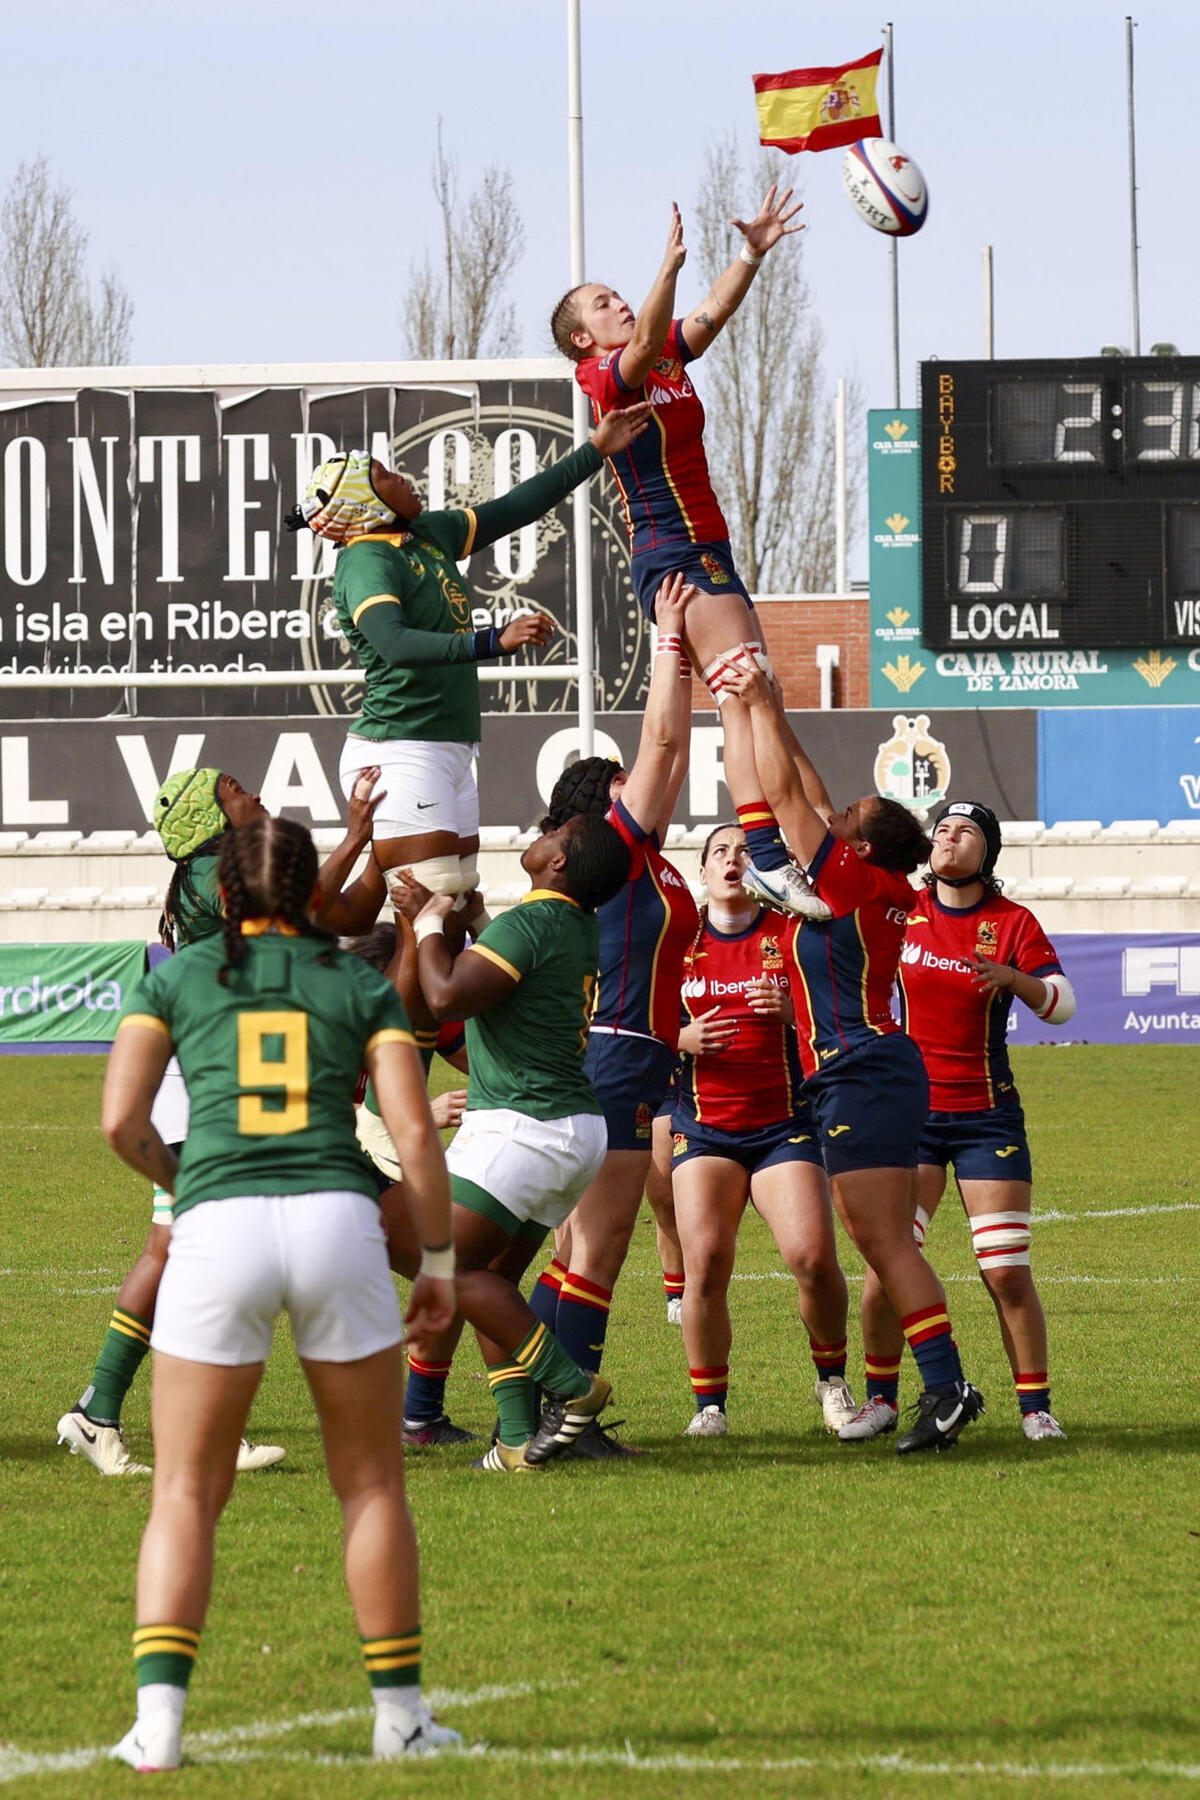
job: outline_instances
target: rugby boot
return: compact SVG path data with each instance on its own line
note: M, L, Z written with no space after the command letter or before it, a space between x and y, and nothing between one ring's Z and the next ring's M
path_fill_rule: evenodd
M796 865L790 862L777 869L764 870L749 862L742 876L742 888L751 896L778 910L795 914L815 922L829 921L833 916L832 908L818 896L807 879Z
M69 1448L72 1454L82 1455L104 1476L147 1475L152 1472L149 1466L134 1461L127 1452L122 1425L94 1421L77 1405L60 1418L57 1425L58 1443Z
M551 1460L577 1439L588 1423L600 1413L611 1397L611 1384L600 1374L592 1373L588 1390L580 1396L569 1398L551 1398L547 1405L537 1432L526 1447L526 1456L529 1463L539 1465Z
M970 1382L960 1381L953 1393L945 1394L926 1389L916 1402L914 1423L896 1443L896 1454L906 1454L918 1451L941 1452L953 1447L964 1427L985 1411L983 1395Z

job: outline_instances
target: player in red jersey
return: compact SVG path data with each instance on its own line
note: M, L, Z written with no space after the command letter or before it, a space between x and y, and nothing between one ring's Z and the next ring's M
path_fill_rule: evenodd
M679 570L698 591L688 613L686 636L691 658L722 712L725 778L750 846L747 886L761 900L802 914L824 915L788 856L776 823L764 806L748 723L740 708L728 706L728 675L740 652L769 669L759 621L733 562L728 528L713 490L703 445L704 411L686 367L705 351L744 300L759 265L778 240L801 230L789 189L780 195L772 185L754 219L731 221L745 239L739 254L717 280L697 311L674 319L675 284L686 255L678 207L674 207L663 264L638 314L605 283L585 283L568 291L553 310L551 327L556 345L575 365L576 380L588 395L596 421L642 400L651 402L651 428L612 461L630 537L633 581L643 610L653 621L656 592L664 576Z
M832 1209L815 1121L802 1094L787 970L800 922L759 906L742 889L747 853L742 828L732 824L710 832L701 857L701 877L708 894L702 921L685 962L682 995L689 1022L681 1034L678 1097L673 1127L672 1185L685 1274L681 1321L696 1409L687 1436L724 1436L732 1328L728 1305L738 1229L748 1201L760 1212L797 1284L799 1310L817 1373L816 1394L828 1430L837 1431L857 1410L845 1381L847 1289L837 1258Z
M924 1387L913 1426L897 1442L898 1453L946 1449L984 1408L981 1394L964 1379L941 1283L916 1244L912 1230L919 1142L928 1109L928 1082L920 1052L891 1016L890 999L913 895L907 876L929 857L930 845L916 819L894 800L868 795L827 819L813 806L814 771L784 734L771 691L756 668L737 675L734 690L748 703L756 757L768 798L787 837L834 916L828 924L806 920L797 932L789 968L806 1096L814 1112L838 1212L855 1245L880 1279L920 1368Z
M657 594L659 637L638 754L629 773L607 758L582 759L566 768L551 796L548 821L553 827L586 812L608 818L631 850L631 873L622 893L598 909L599 964L585 1068L607 1120L608 1150L603 1166L556 1235L556 1255L537 1283L530 1301L539 1317L590 1371L600 1368L612 1295L626 1256L650 1164L653 1119L672 1077L680 1024L679 998L684 955L695 934L699 916L686 882L660 851L686 770L691 710L690 667L681 647L685 613L695 602L695 591L679 576L662 581ZM577 1440L575 1455L621 1454L620 1447L597 1426Z
M1007 1054L1007 1024L1014 996L1046 1023L1063 1024L1074 1014L1074 997L1054 948L1029 910L1004 898L993 872L1001 846L1001 829L993 811L977 802L959 802L943 808L934 826L930 872L909 918L899 974L904 1027L921 1048L930 1078L930 1114L919 1146L917 1240L922 1242L945 1189L948 1163L953 1165L982 1278L995 1305L1017 1392L1024 1435L1034 1441L1066 1436L1050 1409L1046 1323L1030 1267L1032 1173L1024 1119ZM862 1304L868 1367L883 1372L872 1381L854 1435L869 1436L895 1418L895 1390L880 1386L901 1359L897 1319L876 1279L868 1273Z

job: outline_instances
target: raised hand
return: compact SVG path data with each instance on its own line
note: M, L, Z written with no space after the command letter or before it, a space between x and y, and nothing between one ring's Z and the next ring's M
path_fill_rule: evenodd
M549 614L538 611L518 615L501 630L499 641L502 652L511 653L526 645L543 646L549 642L557 630L556 622Z
M347 807L347 837L358 840L364 847L371 838L375 813L386 794L386 789L375 790L382 771L377 765L360 769L355 777Z
M802 202L789 206L794 190L789 188L779 194L777 184L771 185L756 216L749 221L733 218L730 223L743 234L747 250L756 257L764 256L783 236L796 233L805 228L803 222L791 223L802 209Z
M682 573L677 572L663 579L656 593L654 611L655 624L660 634L683 636L684 618L687 606L697 591L694 585L686 582Z
M677 203L672 202L670 226L663 261L663 270L675 274L681 269L686 259L687 252L683 240L683 229L681 215Z
M651 403L644 401L604 414L591 435L591 443L602 457L609 458L625 450L647 427L652 409Z

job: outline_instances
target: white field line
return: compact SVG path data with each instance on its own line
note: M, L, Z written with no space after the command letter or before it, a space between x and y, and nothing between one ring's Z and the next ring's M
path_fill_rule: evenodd
M186 1734L186 1760L234 1760L254 1754L236 1748L311 1728L337 1726L350 1721L370 1719L373 1710L367 1706L335 1711L305 1713L292 1718L259 1721L218 1731ZM58 1753L26 1753L11 1745L0 1745L0 1784L35 1775L71 1772L108 1760L111 1746L82 1748ZM578 1685L574 1680L487 1686L466 1693L435 1688L426 1696L434 1710L468 1707L499 1700L527 1698ZM313 1761L317 1758L304 1757L292 1760Z
M1048 1276L1038 1272L1036 1278L1038 1288L1050 1285L1110 1285L1124 1287L1148 1285L1162 1285L1195 1284L1200 1281L1200 1275L1177 1274L1155 1277L1102 1277L1079 1274ZM777 1271L733 1273L731 1282L752 1282L777 1281L794 1282L795 1278L786 1269ZM980 1279L976 1273L962 1274L946 1274L939 1277L944 1285L959 1283L973 1284ZM849 1285L861 1284L864 1278L861 1274L847 1274L845 1278Z

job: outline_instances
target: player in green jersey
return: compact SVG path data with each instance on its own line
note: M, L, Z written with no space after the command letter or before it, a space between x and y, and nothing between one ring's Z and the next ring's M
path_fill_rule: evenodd
M321 1423L328 1471L343 1512L345 1570L375 1704L374 1753L388 1759L462 1741L434 1722L421 1698L417 1550L405 1493L401 1439L404 1324L414 1345L449 1324L455 1305L447 1169L425 1094L424 1073L402 1004L390 984L309 921L319 904L316 850L303 826L264 817L229 832L221 844L224 928L157 967L141 983L119 1025L106 1075L102 1124L109 1143L129 1165L176 1196L171 1245L154 1321L153 1427L156 1452L151 1510L139 1558L135 1647L139 1718L112 1754L144 1772L178 1766L185 1695L210 1597L216 1523L233 1486L238 1441L265 1365L278 1312L285 1311ZM352 1093L364 1060L406 1171L407 1198L423 1256L403 1325L390 1272L372 1169L355 1142ZM190 1129L178 1162L151 1124L152 1099L174 1048L192 1099Z
M448 1152L461 1312L476 1328L500 1418L498 1439L479 1466L493 1472L524 1472L563 1452L606 1405L611 1389L607 1379L581 1371L527 1305L516 1284L546 1235L564 1220L603 1162L608 1139L601 1107L583 1069L598 955L595 909L620 891L628 877L629 851L607 821L579 816L534 840L521 857L533 885L520 904L488 924L466 951L452 959L443 934L452 902L400 876L406 913L415 916L420 982L435 1017L466 1020L469 1098L462 1125ZM536 1429L534 1384L542 1385L550 1399L541 1426Z
M338 624L367 678L362 713L350 731L340 764L343 788L349 794L358 769L380 763L386 795L375 824L375 854L385 871L407 865L430 891L458 896L478 885L479 811L473 764L481 731L477 663L548 642L555 624L545 613L520 614L500 629L473 630L470 598L456 563L541 517L646 429L650 408L643 403L605 416L587 443L502 496L478 507L427 512L411 482L360 450L337 455L315 470L301 504L287 521L292 530L305 527L340 546L332 595Z
M57 1421L58 1441L107 1476L149 1474L148 1466L129 1457L120 1416L125 1397L149 1347L156 1297L166 1262L172 1215L172 1196L156 1186L153 1192L151 1225L142 1251L120 1287L90 1381L76 1405ZM168 949L182 948L222 931L223 915L218 880L218 853L224 832L266 814L260 798L226 772L205 768L182 770L169 777L153 802L152 817L173 867L160 924L160 936ZM382 875L370 860L358 881L345 886L357 860L370 841L374 806L372 788L378 769L364 769L349 802L346 836L322 866L323 920L334 928L351 931L376 914L384 893ZM172 1149L180 1147L188 1131L188 1094L175 1058L170 1059L152 1109L155 1128ZM245 1442L238 1451L239 1473L274 1466L286 1456L282 1446Z

